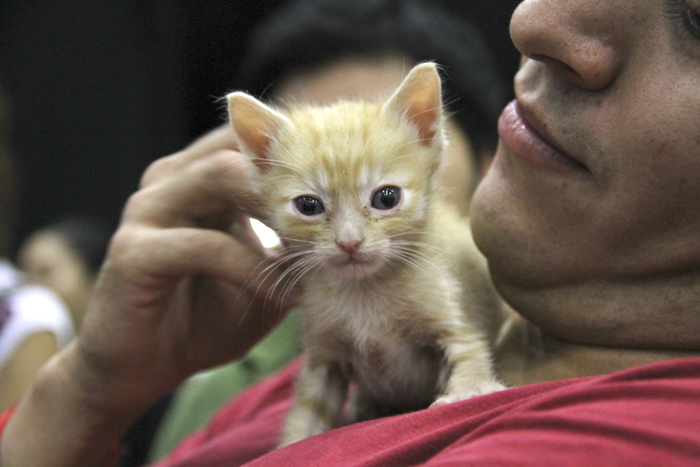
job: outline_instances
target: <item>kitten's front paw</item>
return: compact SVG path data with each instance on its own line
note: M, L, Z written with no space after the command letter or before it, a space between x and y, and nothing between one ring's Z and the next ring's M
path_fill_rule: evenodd
M430 408L441 406L478 396L488 394L506 389L506 386L495 380L491 380L482 382L459 391L454 391L439 397L438 399L431 404Z
M277 447L283 447L322 433L328 431L334 427L331 423L317 416L313 413L308 413L306 419L302 418L303 414L299 414L299 409L290 413L285 425L281 441Z

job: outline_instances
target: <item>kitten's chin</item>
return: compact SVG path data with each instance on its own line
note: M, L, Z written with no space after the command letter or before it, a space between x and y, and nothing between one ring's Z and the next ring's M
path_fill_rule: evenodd
M384 264L384 261L378 258L369 259L359 258L349 258L345 257L341 259L334 259L328 263L327 270L336 277L340 279L351 280L357 280L367 278L371 276L380 270Z

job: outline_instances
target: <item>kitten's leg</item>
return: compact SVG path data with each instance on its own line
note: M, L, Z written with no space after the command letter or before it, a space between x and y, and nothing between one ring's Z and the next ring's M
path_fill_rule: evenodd
M287 417L280 447L293 443L314 435L322 433L338 426L346 396L348 383L337 364L311 364L307 362L297 380L294 403Z
M445 356L450 372L449 378L443 393L430 407L438 406L505 389L505 386L496 379L491 358L491 353L488 343L478 331L464 324L446 332L440 341L445 351Z
M376 401L364 393L359 387L353 392L351 394L348 401L347 418L347 423L351 424L364 421L376 419L384 415L378 406Z

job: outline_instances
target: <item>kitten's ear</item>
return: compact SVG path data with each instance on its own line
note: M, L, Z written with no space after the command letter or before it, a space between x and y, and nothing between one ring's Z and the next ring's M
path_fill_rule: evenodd
M405 116L409 122L417 128L422 142L428 146L436 142L436 138L442 138L442 104L441 81L435 64L429 62L417 65L409 73L399 87L384 105L383 112L393 111Z
M227 95L228 107L230 121L241 145L242 152L249 156L254 164L262 170L268 167L269 157L269 151L272 144L283 129L291 129L293 123L285 116L247 94L242 92L235 92Z

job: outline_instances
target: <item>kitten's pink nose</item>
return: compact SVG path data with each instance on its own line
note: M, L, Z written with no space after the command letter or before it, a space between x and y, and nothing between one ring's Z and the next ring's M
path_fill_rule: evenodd
M352 257L359 247L363 240L363 239L358 240L355 239L351 240L336 240L336 244L344 251L350 256Z

